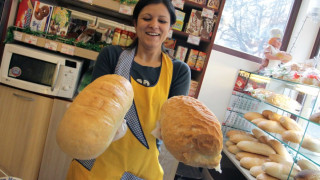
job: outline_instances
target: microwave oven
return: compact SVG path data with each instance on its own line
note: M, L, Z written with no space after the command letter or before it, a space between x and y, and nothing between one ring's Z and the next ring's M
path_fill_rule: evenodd
M6 44L4 50L0 70L0 82L4 84L34 92L52 96L67 98L73 98L76 90L83 62L79 60L69 58L69 57L56 54L15 44Z

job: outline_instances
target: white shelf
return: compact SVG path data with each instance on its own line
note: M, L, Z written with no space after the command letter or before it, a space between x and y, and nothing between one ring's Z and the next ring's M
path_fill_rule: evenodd
M234 155L228 151L226 146L224 146L223 149L223 151L232 162L239 170L248 180L253 180L257 179L255 178L251 175L249 170L246 169L241 167L240 163L235 157L235 155Z

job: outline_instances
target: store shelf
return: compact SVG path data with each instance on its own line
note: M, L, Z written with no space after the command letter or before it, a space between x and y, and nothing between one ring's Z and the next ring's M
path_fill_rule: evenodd
M189 36L189 34L185 32L176 30L173 29L172 32L173 30L173 34L181 37L187 39ZM200 42L209 43L210 43L210 39L200 38Z
M228 151L226 146L224 146L223 149L223 151L229 159L229 160L233 162L233 163L245 177L249 180L255 180L255 178L251 175L249 170L246 169L241 167L240 163L235 157L235 155L234 155Z
M205 8L214 10L216 12L220 11L217 9L208 7L204 4L199 4L189 0L185 0L185 6L191 6L195 8L201 9Z
M17 31L13 31L14 33L14 40L39 47L69 55L84 58L91 60L96 60L99 53L95 51L90 50L74 46L56 41L51 40L41 37L34 36L32 35Z

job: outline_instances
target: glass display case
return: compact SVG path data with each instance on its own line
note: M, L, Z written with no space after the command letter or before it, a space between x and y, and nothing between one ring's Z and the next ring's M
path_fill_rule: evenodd
M315 169L320 170L320 124L309 120L310 116L320 111L319 102L319 87L312 85L307 85L302 83L267 77L241 70L240 69L222 125L222 129L224 134L224 142L230 140L226 135L229 130L240 130L248 133L252 133L252 129L256 128L263 131L266 136L270 139L274 139L280 142L286 149L291 156L293 162L297 163L302 159L306 160L315 167ZM282 125L283 133L276 133L271 131L267 128L261 128L259 121L254 121L245 117L246 113L251 112L256 112L261 114L267 110L274 112L281 117L289 117L298 127L299 131L286 127L281 119L275 120L278 124ZM250 169L244 169L235 157L236 153L230 153L225 145L223 150L244 175L249 179L254 179L254 176L250 175ZM294 132L300 135L300 142L294 141L284 136L288 132ZM295 174L291 174L295 164L291 163L292 165L288 176L293 178ZM267 118L264 118L269 121L273 121ZM302 170L305 168L299 168Z

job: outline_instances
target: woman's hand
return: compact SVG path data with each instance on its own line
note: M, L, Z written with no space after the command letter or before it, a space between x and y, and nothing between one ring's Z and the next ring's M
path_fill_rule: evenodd
M124 119L121 125L117 131L115 136L112 141L113 142L118 140L124 136L125 135L128 128L127 127L126 120Z

